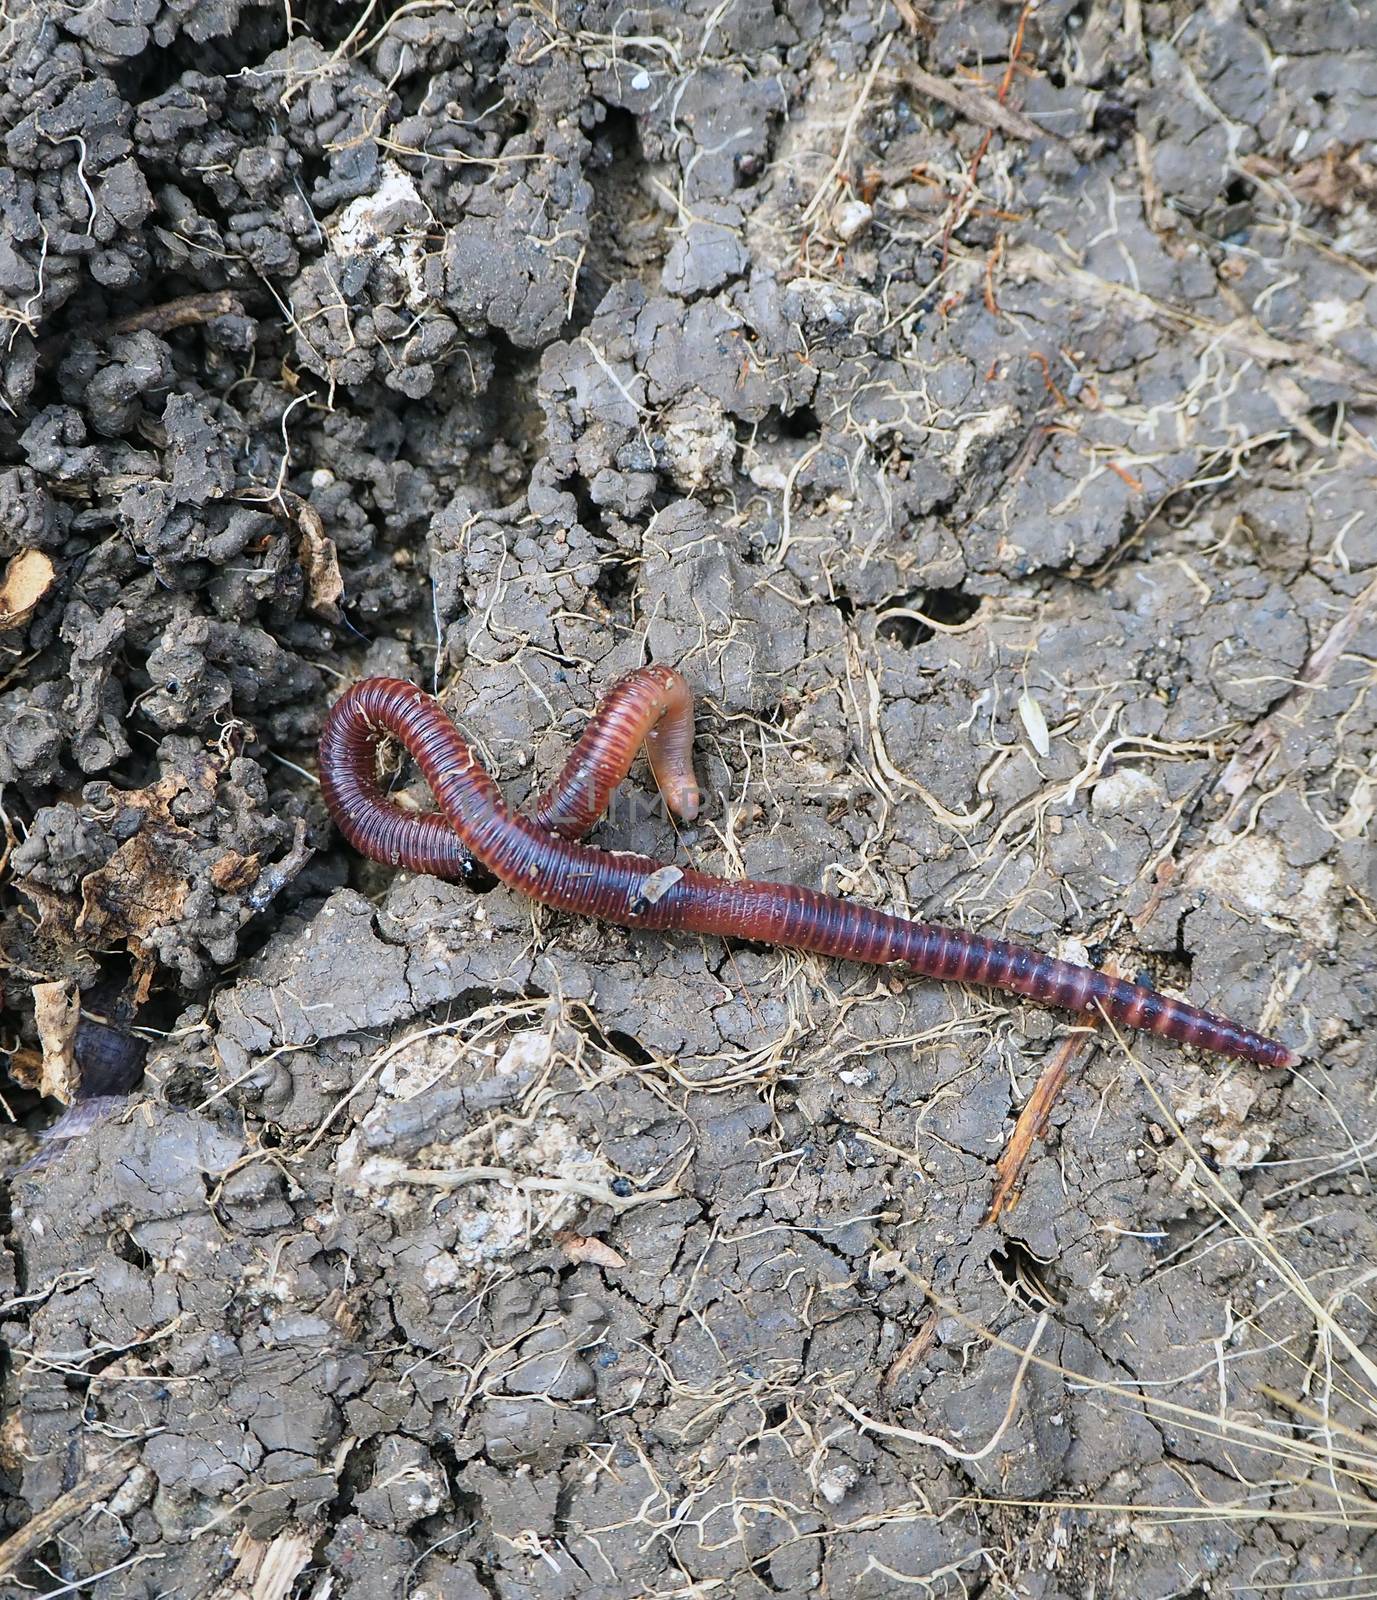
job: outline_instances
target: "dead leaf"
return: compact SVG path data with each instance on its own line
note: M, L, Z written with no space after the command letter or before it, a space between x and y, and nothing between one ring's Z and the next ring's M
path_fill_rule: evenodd
M20 1087L34 1092L38 1092L42 1077L43 1066L41 1052L20 1044L9 1056L6 1066L8 1076Z
M135 1013L142 1009L149 996L157 970L157 959L152 949L131 939L129 948L134 959L131 973L130 1006Z
M261 870L261 860L257 853L246 856L229 848L211 869L210 876L215 887L226 892L239 892L250 887L258 880Z
M1334 145L1288 172L1284 165L1261 155L1245 159L1243 165L1246 170L1259 176L1280 179L1300 201L1323 210L1341 214L1350 211L1356 202L1377 202L1377 166L1362 160L1363 145L1348 146Z
M22 876L15 879L15 887L39 909L39 930L60 959L68 963L74 951L126 948L134 959L129 993L135 1011L146 1001L158 967L152 935L178 920L190 891L197 836L174 818L172 806L190 788L212 793L233 752L229 747L218 758L206 754L188 774L172 773L142 790L109 790L110 815L129 810L141 812L138 829L104 863L80 880L79 894L60 893ZM252 884L262 876L259 859L227 851L223 871Z
M82 906L73 929L89 947L124 942L137 951L153 930L175 920L189 891L183 864L183 842L195 837L172 818L171 803L189 786L185 777L173 773L145 789L118 793L119 805L145 812L139 831L124 842L103 865L87 875L80 884ZM201 787L214 791L218 769L208 760L197 775Z
M338 622L341 617L338 603L344 591L335 544L325 533L323 521L319 513L309 501L292 494L290 502L301 537L297 556L305 577L307 608L329 621Z
M576 1263L588 1263L607 1268L624 1268L627 1262L616 1250L597 1238L572 1234L561 1234L558 1241L570 1260Z
M54 582L56 569L50 558L40 550L26 549L18 552L9 561L0 584L0 632L11 631L25 625Z
M143 943L153 931L177 920L190 888L158 830L146 827L119 847L103 866L88 874L81 882L82 909L74 928L88 946L105 946L118 941Z
M75 1058L75 1039L80 1016L80 999L76 986L60 982L44 982L33 985L35 1020L42 1049L42 1057L38 1084L32 1085L42 1097L56 1099L65 1105L73 1104L80 1083Z

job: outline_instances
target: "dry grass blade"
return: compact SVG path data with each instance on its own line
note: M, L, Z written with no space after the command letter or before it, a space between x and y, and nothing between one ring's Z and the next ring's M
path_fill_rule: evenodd
M1377 1365L1317 1298L1305 1278L1291 1265L1249 1212L1228 1190L1211 1166L1194 1147L1161 1094L1117 1028L1105 1019L1171 1132L1189 1154L1196 1173L1203 1173L1208 1181L1207 1189L1201 1192L1206 1202L1222 1219L1233 1225L1239 1238L1249 1246L1258 1260L1272 1271L1312 1317L1317 1327L1344 1350L1370 1384L1366 1402L1377 1411ZM1377 1457L1372 1457L1373 1465L1377 1470Z
M956 1320L986 1343L1057 1376L1079 1389L1114 1401L1153 1420L1166 1419L1198 1437L1251 1450L1305 1471L1304 1483L1309 1493L1328 1497L1334 1502L1328 1514L1363 1515L1377 1529L1377 1508L1372 1501L1377 1489L1377 1453L1370 1447L1343 1449L1275 1433L1260 1425L1165 1399L1144 1387L1097 1378L1073 1370L1012 1343L961 1310L919 1274L897 1259L891 1263L895 1271L926 1295L943 1314ZM1097 1509L1095 1502L1076 1502L1082 1510ZM1314 1475L1321 1470L1328 1479ZM1280 1515L1275 1506L1269 1514Z
M801 218L801 224L806 227L832 193L834 185L841 174L859 123L873 92L877 76L895 36L891 33L886 35L877 48L861 89L846 123L837 154Z
M1341 385L1367 401L1377 398L1377 381L1358 365L1327 355L1312 346L1284 341L1264 332L1256 323L1241 318L1229 323L1214 322L1190 310L1160 300L1129 285L1115 282L1058 258L1036 246L1024 244L1011 251L1007 265L1009 275L1024 274L1050 286L1058 286L1092 304L1106 307L1118 306L1136 318L1160 320L1185 331L1215 349L1223 349L1267 367L1277 365L1316 382Z
M1178 1170L1178 1183L1190 1184L1225 1227L1279 1283L1279 1296L1302 1307L1317 1331L1323 1358L1290 1350L1286 1336L1271 1337L1262 1348L1302 1367L1301 1394L1317 1376L1317 1364L1323 1359L1323 1397L1313 1404L1261 1381L1248 1389L1249 1398L1266 1401L1309 1426L1309 1436L1284 1423L1219 1410L1204 1410L1158 1393L1158 1384L1115 1381L1079 1373L1017 1345L962 1312L925 1279L893 1257L884 1263L923 1292L936 1312L955 1319L988 1344L1018 1357L1020 1379L1031 1364L1053 1373L1077 1391L1134 1411L1156 1424L1229 1449L1276 1461L1280 1472L1259 1483L1240 1476L1240 1493L1213 1501L1197 1486L1197 1505L1107 1500L1055 1500L977 1495L956 1504L1128 1515L1163 1525L1206 1522L1329 1525L1338 1517L1350 1528L1377 1531L1377 1446L1362 1429L1331 1414L1335 1394L1377 1421L1377 1368L1337 1316L1343 1302L1377 1275L1377 1270L1361 1274L1325 1300L1283 1252L1277 1237L1267 1232L1229 1191L1191 1143L1163 1097L1116 1031L1115 1035L1186 1158ZM909 1442L945 1448L945 1443L908 1429L882 1425L872 1431ZM1252 1327L1263 1333L1268 1301L1253 1316L1230 1327ZM1342 1353L1349 1366L1337 1371L1329 1352ZM838 1400L843 1410L858 1415L849 1401ZM1163 1389L1183 1380L1160 1380Z

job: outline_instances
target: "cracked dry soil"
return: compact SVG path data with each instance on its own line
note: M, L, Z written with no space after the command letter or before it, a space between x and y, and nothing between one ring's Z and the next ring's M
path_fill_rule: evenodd
M2 1595L470 1600L699 1596L1350 1597L1377 1583L1372 814L1377 806L1377 6L958 0L263 6L231 0L22 0L0 16L0 711L8 1202L0 1246ZM644 658L678 665L698 693L702 824L678 836L636 774L595 838L723 873L785 878L1118 966L1283 1037L1305 1064L1274 1073L1086 1030L1029 1004L757 948L615 931L350 858L313 785L314 734L343 683L379 671L437 686L515 798L547 778L607 683Z

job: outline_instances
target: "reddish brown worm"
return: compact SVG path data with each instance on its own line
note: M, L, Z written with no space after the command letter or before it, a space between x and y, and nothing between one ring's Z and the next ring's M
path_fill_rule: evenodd
M449 878L467 878L476 859L498 879L549 905L627 926L737 937L868 963L901 965L919 974L991 987L1067 1010L1100 1014L1119 1024L1268 1066L1293 1066L1300 1058L1277 1041L1152 990L1003 940L910 920L802 887L748 880L732 881L583 843L644 744L666 805L684 821L697 815L699 796L692 766L692 693L674 670L655 665L630 672L606 695L558 777L528 815L510 812L493 780L438 702L409 682L372 678L349 688L330 711L319 745L322 794L341 832L358 851L377 861ZM406 811L383 794L377 772L377 748L386 735L397 739L414 759L440 806L438 813Z

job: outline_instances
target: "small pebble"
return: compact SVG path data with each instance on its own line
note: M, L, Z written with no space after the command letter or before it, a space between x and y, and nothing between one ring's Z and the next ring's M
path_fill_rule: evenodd
M852 200L844 203L838 207L834 215L834 228L837 235L843 242L849 242L861 234L869 227L874 215L872 207L858 200Z

